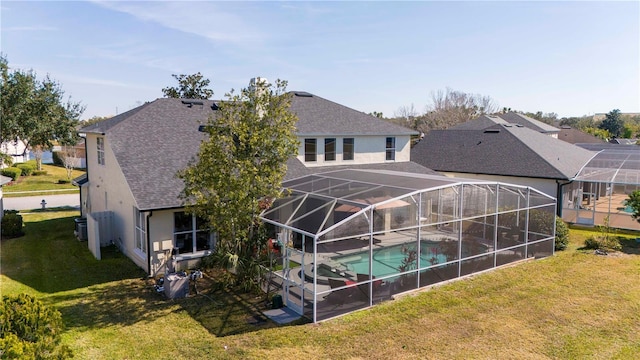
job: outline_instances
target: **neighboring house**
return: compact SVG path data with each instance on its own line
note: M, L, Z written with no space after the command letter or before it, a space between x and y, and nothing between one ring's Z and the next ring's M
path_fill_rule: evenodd
M0 144L0 152L11 156L14 164L19 163L25 162L29 160L28 154L28 150L26 144L21 139L16 141L8 141ZM0 164L0 167L4 167L4 164Z
M598 143L604 143L604 140L590 134L584 132L580 130L572 128L569 126L562 126L558 135L558 139L567 142L571 144Z
M4 185L9 183L13 180L11 178L1 175L0 176L0 219L2 218L4 214L3 199L3 191L2 189Z
M64 162L64 156L68 157L72 167L79 169L86 169L86 160L85 139L80 139L76 145L70 146L62 146L58 145L53 147L52 152L54 153L58 153L58 155Z
M415 162L451 177L478 179L503 182L533 187L554 198L559 198L558 209L562 208L561 200L562 186L570 182L595 153L525 127L508 124L499 124L480 130L438 130L429 132L411 151L411 157Z
M207 135L198 131L198 126L205 123L209 117L216 116L217 102L210 100L193 100L161 98L104 121L86 127L80 130L85 138L87 153L87 176L74 179L80 187L82 214L87 217L89 248L99 259L99 247L114 243L139 266L152 275L163 272L168 249L179 248L178 260L189 266L215 249L216 233L201 229L201 220L184 213L184 205L179 196L184 184L176 175L197 154L201 141L205 140ZM415 132L311 94L302 92L291 92L291 110L299 116L297 128L300 145L298 156L288 161L287 179L337 168L371 168L434 174L431 170L410 162L410 138Z
M486 128L491 127L497 124L512 124L519 125L550 136L556 138L558 137L559 129L553 126L516 112L507 112L507 113L491 115L483 115L477 118L458 125L449 129L450 130L482 130Z

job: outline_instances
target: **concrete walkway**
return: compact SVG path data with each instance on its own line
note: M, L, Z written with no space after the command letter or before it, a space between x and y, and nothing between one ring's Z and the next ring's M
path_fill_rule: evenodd
M3 198L4 210L23 210L42 209L42 200L45 200L46 204L46 208L60 207L67 206L80 209L79 194L52 195L47 195Z

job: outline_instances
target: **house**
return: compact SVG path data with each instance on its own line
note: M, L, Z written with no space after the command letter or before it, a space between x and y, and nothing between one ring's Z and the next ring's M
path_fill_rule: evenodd
M532 187L548 195L561 200L562 186L570 182L595 153L523 126L502 123L480 130L438 130L429 132L412 150L411 157L415 162L451 177L457 177L498 181ZM562 204L558 203L558 209L562 209Z
M13 141L8 141L0 144L0 152L9 155L12 159L14 164L19 163L25 162L29 160L28 150L27 146L24 141L17 139L19 140ZM0 164L0 167L4 167L4 164Z
M558 135L558 139L572 144L593 143L597 144L606 142L604 140L590 134L584 132L580 130L572 128L569 126L562 126Z
M75 145L65 146L57 145L52 148L52 153L57 153L57 155L63 162L65 157L67 157L70 165L74 168L81 169L86 169L86 157L84 140L82 137Z
M115 244L140 267L152 275L163 272L169 249L178 248L177 259L185 266L190 266L215 248L216 233L201 229L201 220L184 212L184 202L178 197L184 185L175 172L186 167L190 159L197 155L201 141L205 140L206 134L198 131L199 125L204 124L210 116L216 116L218 101L161 98L80 130L85 139L87 159L87 175L74 180L80 189L82 215L87 216L88 246L98 259L101 246ZM332 169L349 168L371 168L434 174L434 172L410 161L410 138L415 132L306 92L291 92L291 109L299 118L297 128L300 147L297 156L288 161L287 179Z
M482 130L486 128L491 127L497 124L512 124L526 127L538 132L557 138L560 131L560 129L522 114L514 112L507 112L507 113L488 115L483 115L477 118L448 129L451 130Z

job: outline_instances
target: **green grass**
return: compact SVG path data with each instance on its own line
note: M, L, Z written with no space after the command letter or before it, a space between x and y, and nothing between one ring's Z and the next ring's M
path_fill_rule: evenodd
M67 179L67 173L64 167L43 164L43 170L47 171L47 175L29 176L22 176L15 182L10 185L3 186L3 193L5 197L32 196L51 194L54 189L56 194L74 193L78 191L78 187L71 184L58 184L58 180L63 179ZM85 171L77 170L73 170L71 179L82 175ZM22 193L26 191L31 193Z
M263 298L219 288L212 273L204 279L201 288L207 296L197 295L184 299L167 301L153 291L150 284L130 261L113 249L103 261L94 260L85 246L71 236L74 212L26 214L26 235L21 238L2 241L1 255L2 267L0 290L5 294L23 291L31 293L60 310L66 326L62 341L72 347L78 359L203 359L304 359L466 359L470 358L493 359L640 359L640 256L635 241L627 241L623 252L601 257L580 248L590 231L572 228L569 249L552 257L501 269L449 284L319 324L297 324L279 327L268 321L256 326L247 321L263 308ZM635 238L639 234L627 233L626 238Z

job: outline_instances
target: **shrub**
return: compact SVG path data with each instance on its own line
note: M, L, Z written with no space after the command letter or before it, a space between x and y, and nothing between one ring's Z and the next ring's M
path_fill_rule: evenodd
M33 171L32 175L35 176L47 175L47 171L45 170L36 170L34 171Z
M8 238L22 236L23 234L22 228L23 226L23 221L22 216L15 211L5 211L1 221L1 235Z
M12 178L13 181L17 180L20 176L22 174L22 170L19 168L14 167L10 167L8 168L2 169L1 174L8 177Z
M0 308L0 353L3 359L67 359L73 357L73 353L69 347L61 344L62 319L59 311L46 307L41 301L27 294L20 294L16 296L4 296Z
M64 162L62 157L61 156L60 152L56 151L53 151L52 154L52 158L53 164L59 166L63 167L64 166Z
M21 174L23 176L29 176L35 169L36 171L36 167L31 164L27 163L21 163L14 166L22 170Z
M59 179L57 183L60 184L66 184L70 183L70 180L68 179Z
M566 249L569 241L569 229L565 223L560 217L556 217L556 227L555 246L555 250L557 251Z

